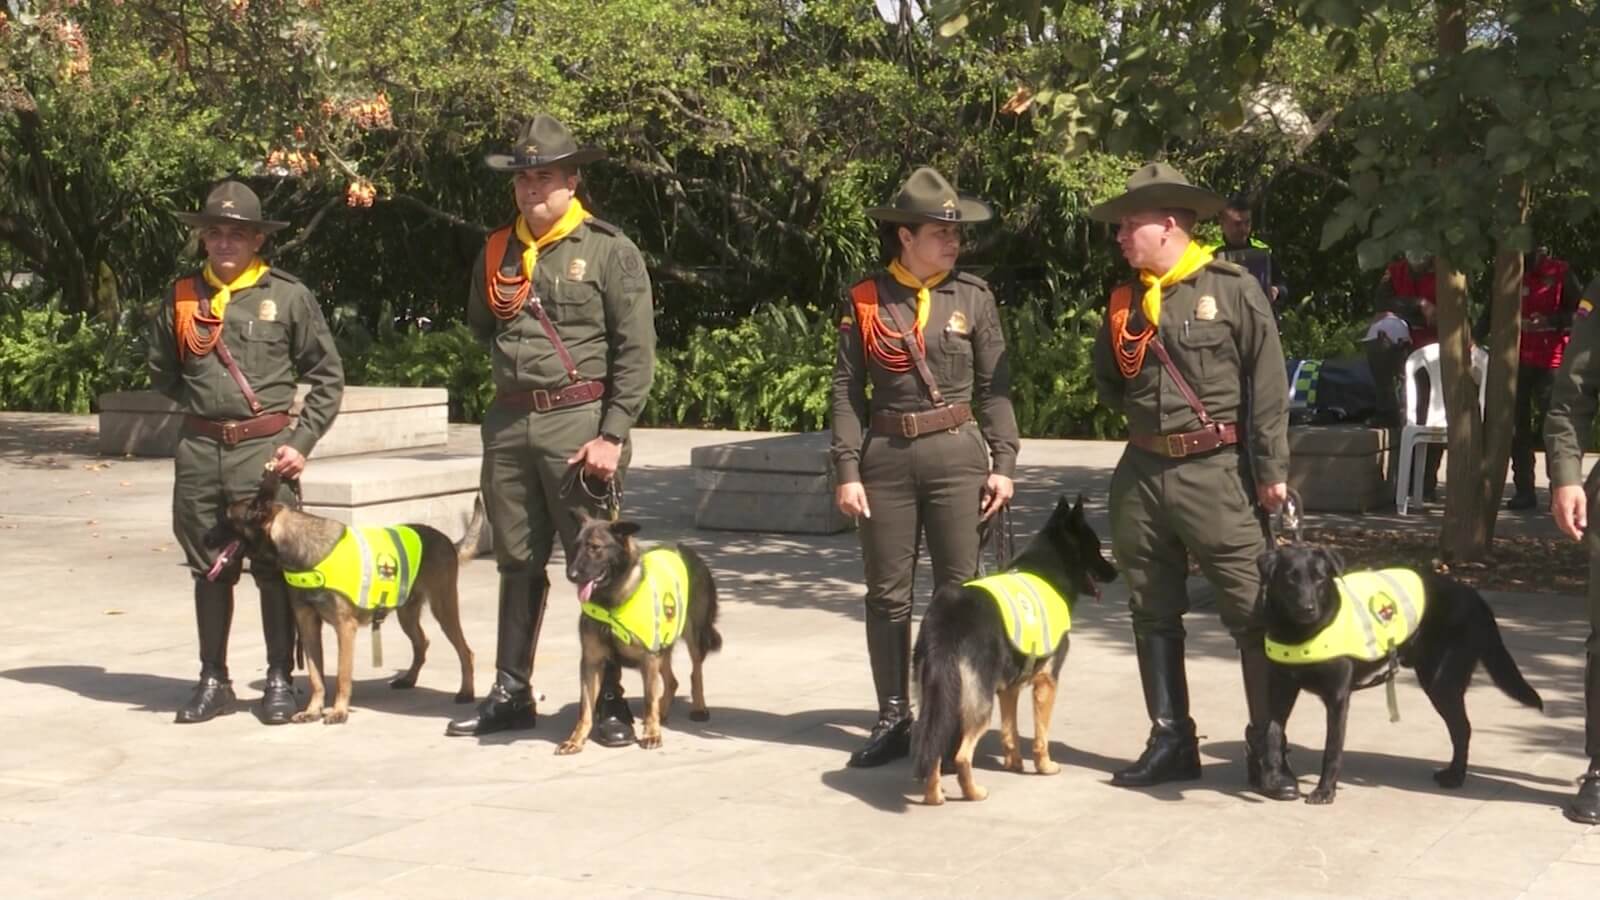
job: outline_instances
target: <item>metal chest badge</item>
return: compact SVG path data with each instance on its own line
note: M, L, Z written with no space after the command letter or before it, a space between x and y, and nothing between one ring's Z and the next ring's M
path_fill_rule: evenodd
M587 263L585 259L581 258L574 258L569 262L566 272L566 277L570 280L575 281L582 280L587 270Z
M262 301L258 308L258 320L266 322L272 322L276 321L278 312L276 304L273 300L268 299Z
M969 327L967 318L962 311L957 310L953 312L948 321L945 329L948 333L965 335Z
M1196 319L1202 321L1211 321L1216 319L1218 312L1217 302L1214 297L1207 295L1201 297L1197 304L1195 314Z

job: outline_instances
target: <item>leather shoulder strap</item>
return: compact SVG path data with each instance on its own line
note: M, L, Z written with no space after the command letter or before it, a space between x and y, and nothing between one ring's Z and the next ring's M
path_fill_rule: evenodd
M1218 428L1218 424L1209 415L1193 389L1175 365L1159 334L1150 337L1150 344L1170 376L1199 420L1204 428Z

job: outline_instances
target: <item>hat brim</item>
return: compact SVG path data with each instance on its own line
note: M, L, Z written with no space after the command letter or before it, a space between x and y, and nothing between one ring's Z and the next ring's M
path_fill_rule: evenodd
M966 225L986 222L994 218L993 208L986 202L974 198L962 196L958 198L955 218L943 213L924 212L904 209L896 207L878 207L867 209L866 214L875 220L900 224L949 223Z
M1216 215L1226 204L1226 198L1206 189L1190 185L1174 184L1149 184L1124 193L1091 208L1088 214L1095 221L1116 224L1125 216L1156 209L1186 209L1194 211L1199 219L1204 220Z
M573 166L604 160L607 156L602 150L592 147L582 147L571 153L552 156L537 156L529 157L506 154L489 154L484 157L485 164L491 169L505 172L518 171L562 164Z
M252 226L266 235L287 227L290 223L276 220L255 220L242 217L184 212L178 212L174 215L185 224L195 227L202 227L231 224Z

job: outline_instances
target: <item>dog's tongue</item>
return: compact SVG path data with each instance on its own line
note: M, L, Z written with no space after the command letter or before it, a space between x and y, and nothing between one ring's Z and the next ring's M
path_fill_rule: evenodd
M240 549L241 542L236 539L229 542L217 557L213 565L205 576L208 581L214 582L224 569L229 565Z
M595 581L591 580L583 583L578 589L578 599L584 603L588 602L593 592L595 585Z

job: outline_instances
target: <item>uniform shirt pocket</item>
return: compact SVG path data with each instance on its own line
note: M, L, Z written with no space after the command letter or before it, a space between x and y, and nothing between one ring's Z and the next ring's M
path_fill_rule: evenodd
M602 292L598 282L588 279L570 279L562 276L555 284L555 299L560 319L586 318L601 319Z
M254 380L266 381L294 380L292 366L293 351L290 345L289 329L284 322L257 319L245 321L242 335L245 351L244 358L241 362L247 374Z
M954 331L947 327L942 330L936 343L930 342L930 346L937 346L939 355L936 365L930 367L940 380L939 389L945 393L955 393L970 389L973 378L973 351L970 331Z
M1231 328L1227 324L1190 321L1185 326L1178 342L1183 351L1182 360L1188 363L1183 368L1192 373L1196 381L1206 383L1237 377L1238 371L1238 361Z

